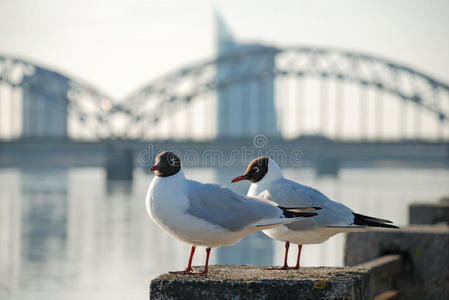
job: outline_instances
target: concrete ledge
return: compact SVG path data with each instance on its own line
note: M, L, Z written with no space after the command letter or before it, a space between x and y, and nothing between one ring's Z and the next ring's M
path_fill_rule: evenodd
M392 291L397 292L396 289L398 288L396 282L397 275L401 273L403 266L403 262L402 255L397 254L395 255L386 255L370 261L357 265L357 267L371 269L370 283L370 287L372 291L372 294L376 295L375 299L380 299L387 296L378 296L383 294L386 295L390 295L385 299L390 299L391 293L387 293ZM383 292L388 291L385 293Z
M267 270L263 267L245 266L210 266L208 277L163 274L151 281L150 290L150 299L261 299L372 299L370 288L370 270L362 267L340 267L336 268L324 267L304 267L297 270L279 271ZM203 268L196 268L197 272Z
M345 265L356 265L387 254L401 254L403 263L402 271L397 280L396 284L399 289L399 299L446 299L449 294L449 287L448 283L449 275L449 227L443 224L434 226L424 225L416 225L404 228L400 230L388 230L357 233L350 233L347 235L345 248Z
M409 224L435 224L444 222L449 224L449 198L442 198L439 203L414 203L409 206Z

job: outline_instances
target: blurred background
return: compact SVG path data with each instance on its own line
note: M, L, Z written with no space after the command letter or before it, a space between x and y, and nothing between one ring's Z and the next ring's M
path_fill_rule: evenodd
M346 204L357 212L393 220L397 224L407 224L407 205L415 200L432 201L449 193L449 4L445 1L199 1L155 0L91 1L39 1L5 0L0 2L0 299L141 299L147 297L149 280L164 271L184 269L190 246L178 242L156 227L146 213L144 202L147 188L153 177L148 171L154 156L161 150L176 150L183 160L186 175L194 180L219 183L245 195L249 183L229 184L230 179L241 174L249 160L260 155L268 155L277 160L287 177L319 189L332 199ZM211 259L212 264L280 265L284 246L260 234L250 235L234 246L214 249ZM304 247L301 264L305 266L338 266L343 264L343 235L338 235L323 244ZM199 250L194 264L203 264L204 252Z

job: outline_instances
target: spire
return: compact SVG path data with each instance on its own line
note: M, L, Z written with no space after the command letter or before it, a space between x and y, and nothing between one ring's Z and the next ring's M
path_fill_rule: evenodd
M215 11L215 28L216 48L218 56L231 52L235 45L235 41L230 30L226 24L225 23L220 13L216 10Z

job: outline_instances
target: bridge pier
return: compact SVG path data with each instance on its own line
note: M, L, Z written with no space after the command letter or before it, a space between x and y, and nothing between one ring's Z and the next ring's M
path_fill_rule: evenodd
M315 170L318 176L319 175L331 175L335 176L338 175L339 167L339 160L335 158L324 158L316 161L314 165L315 165Z
M105 167L107 180L132 180L133 178L134 159L132 150L126 149L120 149L112 147L107 150L106 165Z

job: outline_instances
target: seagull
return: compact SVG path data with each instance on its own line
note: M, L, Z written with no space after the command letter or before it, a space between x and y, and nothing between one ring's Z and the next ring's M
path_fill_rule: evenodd
M318 244L325 241L337 233L355 231L365 231L375 227L390 228L400 228L391 224L391 221L386 220L355 213L349 208L342 204L331 200L321 192L313 188L284 178L280 169L276 163L270 158L265 156L261 156L251 161L244 174L233 179L231 183L237 182L243 180L249 180L251 185L246 196L261 198L275 202L279 205L287 207L302 206L314 206L322 208L318 212L317 216L301 220L274 228L262 231L271 238L285 242L285 248L284 263L281 268L270 268L283 270L292 269L299 269L299 265L302 245L307 244ZM296 265L292 267L287 266L287 259L290 242L298 245L298 253Z
M240 195L229 189L216 184L206 184L186 179L178 156L172 152L164 151L155 157L155 165L150 169L155 175L149 187L146 198L146 208L149 215L158 226L177 239L192 245L187 267L184 271L168 272L172 274L193 274L206 275L208 271L208 264L211 248L227 245L233 245L247 235L264 229L268 229L293 222L306 217L311 217L317 215L308 207L290 209L274 205L268 201ZM206 259L203 272L194 273L191 266L196 246L206 246Z

